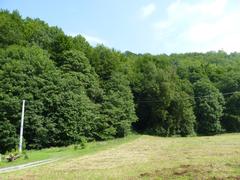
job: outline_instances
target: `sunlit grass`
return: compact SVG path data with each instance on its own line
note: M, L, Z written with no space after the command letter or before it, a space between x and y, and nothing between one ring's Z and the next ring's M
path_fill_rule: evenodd
M199 137L191 137L183 138L179 137L165 138L149 136L142 136L132 141L124 141L128 143L118 142L119 146L114 146L110 145L93 154L83 153L82 156L73 156L57 162L43 166L6 174L3 177L7 179L50 179L235 179L240 178L240 134L226 134L226 135ZM85 152L95 152L94 147L98 149L96 145L92 146Z
M107 149L115 146L135 139L141 136L139 135L131 135L125 138L121 138L113 140L104 141L94 142L87 143L85 148L83 149L78 149L76 150L73 145L65 147L56 147L48 148L40 150L34 150L26 151L28 158L29 159L24 159L24 155L20 158L15 161L11 162L4 161L0 162L0 168L13 166L31 162L36 161L48 159L59 159L63 158L63 159L72 157L76 157L97 152L101 150Z

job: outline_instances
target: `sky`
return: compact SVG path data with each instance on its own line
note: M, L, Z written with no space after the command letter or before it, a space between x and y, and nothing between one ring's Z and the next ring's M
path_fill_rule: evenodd
M101 44L123 52L127 50L136 53L168 54L173 53L196 52L202 52L223 50L229 53L231 52L240 51L240 0L66 0L0 0L0 9L18 10L23 17L39 18L45 21L51 26L58 26L67 34L73 36L80 34L92 45Z

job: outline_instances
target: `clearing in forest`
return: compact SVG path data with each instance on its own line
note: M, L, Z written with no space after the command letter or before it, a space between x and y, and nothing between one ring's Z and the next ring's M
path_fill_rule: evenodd
M240 134L225 134L225 135L202 137L185 137L187 138L175 137L167 138L148 136L141 136L135 140L106 149L93 154L89 154L82 156L72 157L39 167L32 168L5 174L1 174L3 179L61 179L146 179L229 179L240 179Z

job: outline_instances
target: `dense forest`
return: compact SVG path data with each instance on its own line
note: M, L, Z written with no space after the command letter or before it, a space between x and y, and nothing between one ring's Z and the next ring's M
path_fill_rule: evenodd
M66 35L59 27L51 27L40 19L22 18L17 11L9 12L1 9L0 14L0 153L4 153L17 147L20 127L21 107L21 100L26 99L26 106L24 130L24 142L27 149L38 149L53 146L63 146L78 143L84 140L90 141L111 139L125 136L132 131L162 136L174 136L211 135L226 132L240 132L240 53L234 53L228 54L223 51L202 53L191 53L166 55L136 54L128 51L122 52L100 45L93 47L80 35L73 37Z

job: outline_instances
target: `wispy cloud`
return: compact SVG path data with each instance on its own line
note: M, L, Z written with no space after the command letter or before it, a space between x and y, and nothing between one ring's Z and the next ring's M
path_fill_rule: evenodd
M107 41L101 38L95 36L85 35L87 34L82 34L82 36L86 38L86 39L90 44L96 46L94 45L101 44L108 45Z
M152 15L156 10L156 5L153 3L149 3L151 4L148 4L142 7L141 10L141 14L142 18L146 18Z
M156 34L156 38L163 41L168 41L168 44L172 44L172 47L181 49L184 45L187 51L202 51L217 50L222 49L228 52L236 51L240 51L240 25L238 22L240 18L240 6L231 9L231 11L227 8L231 1L223 0L208 0L191 2L187 1L178 0L169 5L167 12L167 18L153 24L153 28ZM172 38L175 42L170 42Z
M107 46L109 46L109 43L105 40L99 37L93 36L83 33L75 33L69 32L71 33L66 33L69 35L74 37L75 36L80 35L84 37L91 45L95 46L99 44L103 44Z

